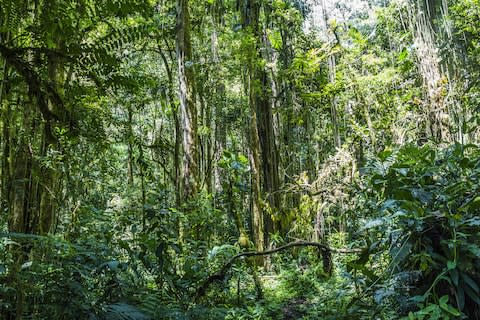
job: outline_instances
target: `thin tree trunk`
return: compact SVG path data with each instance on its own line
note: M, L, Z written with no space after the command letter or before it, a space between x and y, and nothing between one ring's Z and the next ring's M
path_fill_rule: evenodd
M133 148L133 114L132 109L130 105L128 105L127 110L127 130L128 134L127 139L127 181L129 186L132 187L134 183L134 166L133 161L134 163Z
M257 116L254 108L250 108L250 156L249 154L251 168L252 188L252 231L256 250L261 251L265 249L264 220L264 215L262 202L261 189L260 162L260 143L258 138L257 123ZM250 85L250 91L253 90L251 83ZM250 100L253 99L253 95L250 95ZM260 263L264 260L258 262Z
M141 202L142 224L142 230L145 230L146 226L146 199L145 178L145 174L144 170L145 164L143 148L141 144L140 143L138 147L139 149L139 165L141 188Z
M9 171L8 164L10 145L10 137L9 132L10 120L11 109L9 104L7 103L4 110L3 104L4 92L4 84L7 80L7 73L6 62L7 61L3 60L2 65L2 78L0 84L0 117L2 129L2 136L0 141L1 153L0 180L0 210L4 213L7 205L8 191Z
M333 138L334 146L338 149L341 145L341 141L338 116L337 98L334 94L330 99L331 118L333 131ZM328 24L328 17L326 4L325 0L321 0L321 27L324 34L325 39L330 42L338 40L335 36L335 40L332 40L333 37L331 35ZM336 60L334 54L328 56L327 60L328 70L328 79L330 84L334 85L336 81Z
M333 131L334 144L336 148L341 148L341 139L340 135L339 126L337 107L337 99L335 95L330 98L331 108L331 119L332 123ZM328 57L329 81L333 86L336 81L336 61L334 55L331 55Z
M174 137L175 141L173 157L173 173L172 175L175 179L175 202L178 208L180 207L182 202L183 196L182 170L180 158L180 154L182 146L182 137L180 121L178 115L178 109L175 105L174 100L174 91L173 76L170 67L168 63L167 58L162 49L158 45L159 52L163 62L167 74L168 80L168 91L167 96L168 102L172 111L172 116L174 124ZM171 59L173 57L170 55Z

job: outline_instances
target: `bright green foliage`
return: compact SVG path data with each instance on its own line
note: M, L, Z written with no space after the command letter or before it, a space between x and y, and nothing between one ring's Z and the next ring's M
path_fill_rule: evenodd
M443 310L453 316L456 310L447 308L445 299L450 298L451 304L457 309L472 317L480 306L478 279L480 260L479 220L478 215L480 209L478 195L480 184L478 178L480 171L480 150L474 145L464 146L458 144L439 152L428 145L421 147L407 145L398 150L382 152L366 169L366 183L361 189L375 214L375 219L366 221L363 229L369 236L370 249L369 254L377 255L388 248L389 253L387 271L394 280L391 294L404 295L411 298L403 302L403 308L409 308L407 301L412 304L432 301L440 305L441 309L436 309L435 305L430 305L416 315L428 314L432 315ZM411 287L408 291L401 290L404 286Z

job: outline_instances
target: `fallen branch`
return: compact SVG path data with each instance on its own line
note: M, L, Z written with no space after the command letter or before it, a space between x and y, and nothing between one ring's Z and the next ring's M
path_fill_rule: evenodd
M309 246L316 247L328 256L332 253L346 254L353 253L360 253L364 250L360 249L335 249L331 248L324 244L315 242L301 241L295 241L274 249L265 251L257 252L253 251L240 253L234 256L218 271L214 274L207 278L203 284L198 288L195 298L195 302L200 298L205 295L206 291L211 284L217 281L223 281L226 275L227 271L231 268L235 261L242 257L246 257L261 256L273 254L284 250L289 248L296 247Z

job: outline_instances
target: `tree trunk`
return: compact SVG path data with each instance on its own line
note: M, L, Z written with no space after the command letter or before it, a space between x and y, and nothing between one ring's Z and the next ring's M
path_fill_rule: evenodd
M128 133L127 140L127 179L128 185L129 187L133 187L134 181L134 168L133 145L133 124L132 122L133 118L133 114L131 105L128 105L127 110L127 128L126 128Z
M335 95L330 98L331 108L331 118L333 130L334 146L339 149L341 145L341 138L340 136L339 125L337 107L337 98ZM329 81L333 86L336 81L336 61L334 55L331 55L328 57Z
M269 244L269 234L275 231L274 223L272 218L272 214L276 214L279 204L279 197L276 192L279 187L278 162L278 155L275 142L274 125L272 105L270 101L268 78L267 73L264 66L259 63L262 59L263 31L259 21L261 3L256 0L249 0L247 3L247 14L244 18L244 23L251 28L255 41L253 47L254 53L249 64L249 99L251 118L251 125L257 128L250 128L251 151L254 164L252 166L259 172L252 172L254 205L253 217L255 226L255 216L260 219L263 214L263 232L255 228L257 234L254 233L254 238L259 243L258 237L263 233L263 245ZM254 194L261 190L256 190L257 177L261 181L262 191L266 194L270 211L267 214L265 205L257 205L261 203L261 194ZM255 213L255 210L260 210L261 214ZM262 226L257 222L257 227ZM258 163L256 158L258 155Z
M4 108L3 102L4 94L4 84L7 80L7 74L6 61L3 61L2 74L2 79L0 83L0 112L1 128L2 136L0 139L1 154L0 175L0 208L1 212L6 212L6 208L8 207L7 198L8 200L9 189L8 184L10 180L9 177L10 172L9 167L10 139L10 130L11 106L7 103Z
M255 109L251 107L250 110L250 156L249 154L251 168L252 202L251 204L252 208L252 232L256 250L261 251L265 249L264 216L262 201L261 190L260 161L260 145L257 128L257 117ZM254 103L252 93L250 96L250 104ZM250 86L250 91L254 90L251 83Z
M422 77L425 93L425 101L426 103L424 112L426 121L425 126L426 135L436 142L448 141L452 139L449 133L450 120L449 118L448 107L445 102L445 96L444 91L447 77L442 71L440 64L440 58L437 47L433 21L435 17L436 7L428 0L418 0L416 5L409 6L409 23L416 50L417 64L419 72Z
M172 115L174 126L174 138L175 142L173 156L173 167L171 176L175 177L174 178L175 198L175 202L178 208L182 204L183 194L182 186L183 188L182 177L182 170L180 160L180 155L182 144L182 139L181 126L178 114L178 109L174 102L174 92L173 75L166 56L162 49L158 45L159 52L161 57L164 64L168 79L168 91L166 99L168 99L168 102L172 111ZM171 61L173 65L173 58L170 54Z
M177 14L176 37L176 53L178 65L180 112L180 118L181 128L183 132L182 140L183 154L183 175L182 179L184 187L183 200L189 199L196 194L198 186L198 170L197 165L198 161L197 150L197 118L195 102L194 85L194 76L191 47L190 34L190 26L188 6L188 0L177 0L176 5Z
M334 94L330 99L331 118L333 131L333 136L334 146L338 149L341 145L341 139L340 134L338 117L337 98ZM333 39L329 30L327 9L325 0L321 0L321 26L323 33L324 38L329 42L338 41L337 36ZM329 55L327 60L328 66L328 79L330 84L334 85L336 81L336 60L334 55ZM339 43L336 44L339 45Z

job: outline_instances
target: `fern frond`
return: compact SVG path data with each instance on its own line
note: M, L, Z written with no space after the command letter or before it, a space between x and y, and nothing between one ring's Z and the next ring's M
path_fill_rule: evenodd
M148 1L142 0L105 0L101 1L95 1L95 11L102 16L106 16L126 17L133 14L143 14L148 12L149 6Z
M95 78L94 81L98 86L109 86L118 87L131 86L135 81L127 76L123 75L119 72L124 49L140 41L149 39L152 32L153 26L149 24L143 24L135 26L130 26L123 28L118 28L110 27L110 31L104 36L96 39L90 44L82 44L69 47L69 56L73 57L76 67L80 74L83 74L90 78Z
M10 32L15 31L21 27L21 20L25 17L26 13L25 9L26 5L25 1L7 0L0 0L0 31L5 32Z
M103 316L105 320L149 320L150 318L145 315L141 310L134 306L126 303L117 303L106 306L105 311Z

